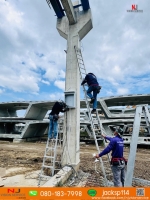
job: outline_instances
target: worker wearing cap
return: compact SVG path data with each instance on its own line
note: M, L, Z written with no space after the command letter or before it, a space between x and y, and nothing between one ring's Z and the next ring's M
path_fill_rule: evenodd
M114 133L115 137L108 137L103 135L104 138L110 141L109 145L99 154L96 154L96 158L102 157L103 155L107 154L111 151L112 151L111 155L112 157L111 162L111 166L113 174L114 184L115 187L120 187L124 186L125 176L125 160L123 156L123 150L124 146L122 136L123 132L122 129L116 129Z

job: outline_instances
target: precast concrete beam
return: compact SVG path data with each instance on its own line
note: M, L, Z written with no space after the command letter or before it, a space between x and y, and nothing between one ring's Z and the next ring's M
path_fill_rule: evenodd
M78 25L78 32L80 40L81 41L88 33L93 27L92 18L91 10L89 9L88 11L83 14L85 15L81 14L84 12L80 12L79 14Z
M49 120L45 121L31 120L2 120L4 121L0 121L0 138L30 138L41 137L45 134L46 130L47 129L49 124Z
M115 96L105 97L101 98L102 101L103 99L106 103L108 107L113 106L121 106L136 105L146 104L150 104L150 94L131 94L129 95L125 95Z
M78 23L74 24L74 26L70 26L69 28L68 18L66 16L61 19L57 19L57 29L59 33L63 38L67 40L68 38L69 31L73 31L74 33L79 35L79 41L81 41L88 33L93 27L92 21L91 10L89 9L86 13L82 12L79 12L78 19Z
M57 28L58 32L59 32L60 36L67 40L69 31L69 24L68 19L66 16L61 19L57 19L57 26L56 24Z
M76 18L74 10L72 3L72 1L70 0L61 0L63 6L66 13L67 17L69 21L69 25L74 25L76 22Z

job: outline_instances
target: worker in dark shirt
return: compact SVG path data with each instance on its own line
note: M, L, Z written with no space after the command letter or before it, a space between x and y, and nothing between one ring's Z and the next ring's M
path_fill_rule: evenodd
M110 141L109 145L100 153L95 156L97 158L102 157L102 156L107 154L111 151L112 151L111 156L112 156L111 161L111 166L113 174L114 184L115 187L119 187L124 186L125 176L125 160L123 156L124 143L123 142L122 136L123 132L122 129L118 128L120 129L116 129L114 133L115 137L111 138L103 135L103 136L105 139Z
M96 77L93 73L88 73L85 77L81 84L82 85L84 85L86 82L88 85L87 95L91 98L91 99L90 103L93 104L93 111L92 109L91 113L95 113L96 112L97 104L97 94L100 92L101 86L100 87ZM93 91L93 95L92 93Z
M51 111L49 115L50 122L49 125L48 138L51 139L53 138L56 139L58 130L57 131L58 127L58 123L59 113L61 112L65 112L69 110L69 109L65 103L63 102L59 102L57 101L53 106ZM52 135L54 131L54 136L52 136Z

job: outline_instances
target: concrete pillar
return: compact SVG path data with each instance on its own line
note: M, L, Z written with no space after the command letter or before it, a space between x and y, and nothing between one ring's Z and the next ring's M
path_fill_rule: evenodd
M65 91L69 92L70 91L74 91L75 93L75 108L70 109L65 115L65 117L64 124L66 128L64 131L64 147L63 151L62 164L63 166L67 164L69 164L75 167L79 166L80 158L80 148L79 144L80 136L80 79L79 72L74 46L76 46L80 49L80 41L92 28L91 11L89 10L85 12L79 12L79 8L75 10L71 8L69 14L61 19L57 19L57 29L60 34L63 38L67 39L67 45L66 66L66 76ZM75 16L74 25L73 22L73 18L69 19L69 15L71 11L75 13L70 16Z

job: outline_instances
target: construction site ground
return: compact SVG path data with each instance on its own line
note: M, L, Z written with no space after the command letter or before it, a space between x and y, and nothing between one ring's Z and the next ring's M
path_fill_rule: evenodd
M43 158L46 142L32 142L16 143L5 141L0 141L0 176L2 177L0 180L1 186L5 187L12 186L25 186L23 187L32 186L38 186L38 175L40 171L42 164ZM100 168L97 163L95 168L93 153L98 153L94 144L84 144L80 145L80 167L78 173L74 173L67 182L63 185L58 186L71 187L102 187L102 173ZM149 180L150 182L150 149L147 147L141 147L137 149L134 173L134 177ZM124 147L124 156L128 159L129 150L129 146ZM139 186L135 184L137 183L133 183L133 186ZM105 147L101 147L102 150ZM106 157L103 158L106 159ZM109 165L108 168L109 170Z

